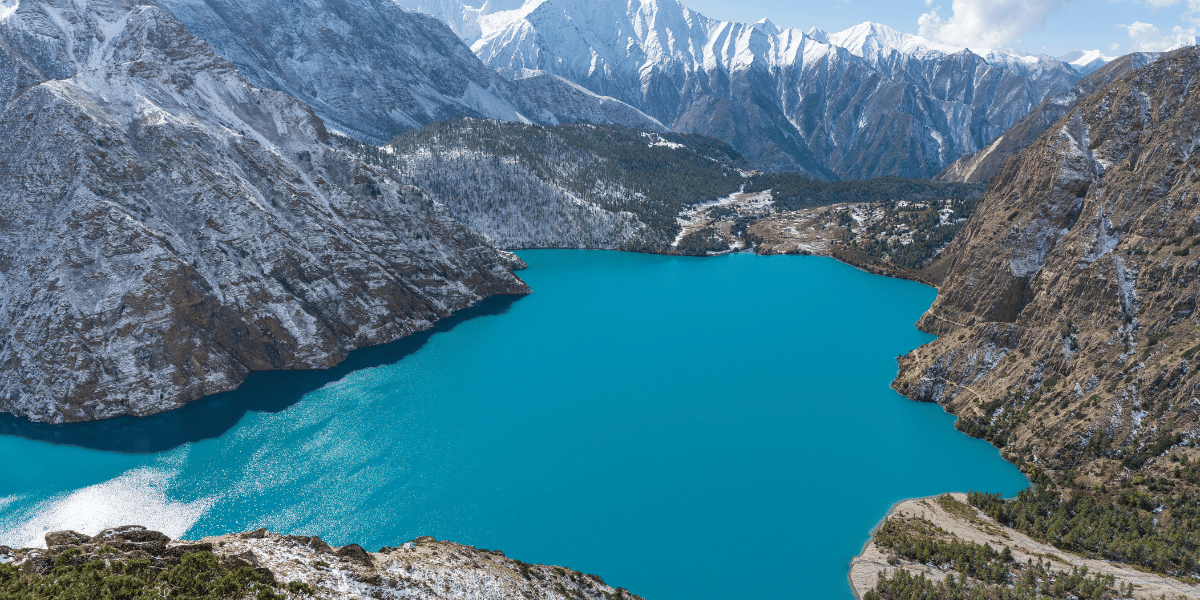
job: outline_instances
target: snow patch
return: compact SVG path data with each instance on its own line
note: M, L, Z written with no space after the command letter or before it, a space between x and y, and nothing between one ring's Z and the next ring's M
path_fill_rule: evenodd
M640 134L650 140L649 147L666 147L673 150L687 147L685 145L668 141L660 136L647 132Z
M19 0L0 0L0 22L5 20L16 12L20 4Z

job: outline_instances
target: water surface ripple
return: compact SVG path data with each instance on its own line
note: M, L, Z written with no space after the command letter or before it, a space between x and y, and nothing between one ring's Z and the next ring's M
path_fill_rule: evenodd
M904 498L972 488L1015 494L1027 481L988 444L959 434L940 406L910 402L887 387L896 370L895 357L933 338L912 327L936 293L920 284L874 276L822 257L732 255L699 260L604 251L523 251L532 296L497 300L411 340L354 354L345 366L329 372L255 374L241 391L197 403L173 415L52 429L0 418L0 545L31 545L50 529L72 528L92 533L101 527L136 522L190 538L260 527L287 533L317 534L337 545L356 542L373 549L425 535L503 551L520 560L571 566L655 600L694 598L852 598L846 581L847 565L891 503Z

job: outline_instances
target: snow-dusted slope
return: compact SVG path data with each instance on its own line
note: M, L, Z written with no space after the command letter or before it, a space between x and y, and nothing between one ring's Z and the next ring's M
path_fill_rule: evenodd
M511 262L416 191L331 146L324 125L306 105L282 93L253 86L162 9L126 0L46 0L22 3L0 22L0 103L0 384L0 410L47 422L152 413L237 386L250 369L329 367L356 347L395 340L489 294L527 291L507 265Z
M393 169L399 179L417 186L445 206L455 218L503 248L592 248L666 252L679 230L678 215L689 207L732 194L746 183L740 156L727 146L694 136L654 133L620 127L606 127L584 124L554 127L476 120L439 123L398 136L387 146L381 162Z
M361 138L385 141L398 133L434 121L467 116L522 120L519 109L505 98L504 82L493 71L480 63L452 32L425 14L403 10L389 0L318 0L311 2L280 2L269 0L155 0L256 84L285 92L310 104L329 125Z
M431 122L462 117L492 118L510 121L548 123L585 121L655 127L654 120L612 99L604 100L582 90L558 88L552 98L543 97L544 86L513 85L481 62L447 26L426 14L405 10L390 0L322 0L282 3L271 0L152 0L169 11L196 35L211 44L217 53L231 61L254 84L285 92L310 104L329 125L365 142L383 143L397 134Z
M838 34L778 28L767 20L749 24L712 20L672 0L499 0L475 9L453 1L398 0L401 4L445 19L486 63L509 75L535 70L553 74L634 106L675 130L708 134L730 143L766 168L799 170L817 177L837 176L855 178L892 174L930 176L963 154L979 149L1049 95L1065 91L1081 77L1070 66L1051 58L951 48L869 22Z

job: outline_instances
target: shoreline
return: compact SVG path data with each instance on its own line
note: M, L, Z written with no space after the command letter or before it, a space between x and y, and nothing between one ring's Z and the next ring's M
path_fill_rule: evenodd
M927 496L925 497L903 499L893 503L885 514L870 530L867 539L857 555L851 559L847 566L847 573L846 577L847 583L852 593L856 600L862 600L862 595L855 586L853 574L856 561L863 557L870 547L874 545L875 534L888 518L890 518L901 505L907 502L914 501L918 501L937 498L934 496Z

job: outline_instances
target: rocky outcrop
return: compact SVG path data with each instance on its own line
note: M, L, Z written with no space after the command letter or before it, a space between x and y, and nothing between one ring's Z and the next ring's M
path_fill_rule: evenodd
M13 549L0 546L0 565L13 565L34 576L44 575L57 565L82 565L98 560L121 564L136 560L148 561L151 571L176 565L189 553L212 553L224 567L246 567L258 572L261 581L282 591L301 589L294 584L308 586L302 597L322 599L359 598L409 598L466 600L500 598L532 598L542 600L640 600L639 596L606 584L600 577L556 566L529 564L506 557L502 551L482 549L423 537L372 553L355 544L334 548L316 536L275 535L265 530L206 538L199 541L172 540L165 535L135 525L106 529L93 537L76 532L53 532L46 535L47 549Z
M420 193L331 145L324 125L306 105L282 93L255 87L162 9L125 0L21 2L0 25L0 53L21 59L16 76L0 79L5 103L0 121L0 303L0 410L48 423L167 411L199 397L235 388L251 370L329 367L355 348L401 338L489 295L527 292L503 256Z
M960 416L959 428L997 443L1011 459L1053 470L1142 468L1166 472L1165 450L1200 438L1200 393L1195 366L1200 342L1195 301L1200 290L1200 186L1196 174L1200 133L1200 49L1190 48L1171 53L1088 97L1027 148L1003 164L966 226L933 269L944 273L937 301L919 324L940 338L903 358L895 387L913 399L936 401Z
M982 149L960 158L934 177L935 181L948 182L985 183L996 174L1008 158L1032 144L1051 127L1092 94L1131 72L1144 66L1157 59L1161 53L1133 53L1114 60L1093 71L1074 87L1066 92L1046 99L1023 117L1014 125Z

